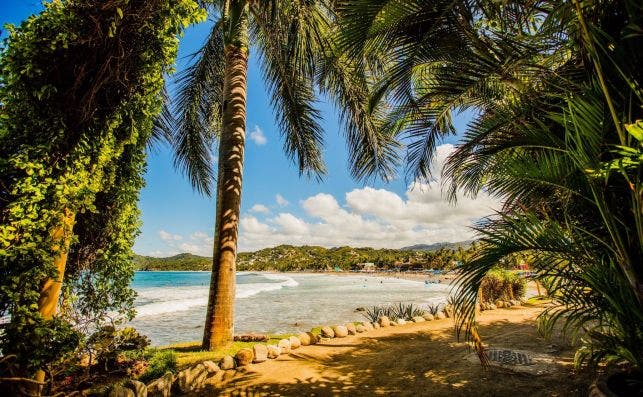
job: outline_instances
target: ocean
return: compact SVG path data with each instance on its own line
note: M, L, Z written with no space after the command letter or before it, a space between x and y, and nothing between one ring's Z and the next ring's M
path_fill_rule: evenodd
M355 274L347 275L249 272L238 272L236 278L237 284L235 310L235 333L257 332L262 333L286 333L307 331L316 326L363 320L363 316L354 309L400 302L422 305L444 302L450 290L449 285L437 284L427 284L423 282ZM138 294L135 306L138 315L130 324L151 339L152 345L159 346L177 342L196 341L202 339L210 276L210 272L136 272L132 285Z

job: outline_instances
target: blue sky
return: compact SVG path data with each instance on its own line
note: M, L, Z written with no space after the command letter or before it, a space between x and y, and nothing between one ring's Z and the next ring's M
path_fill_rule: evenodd
M366 183L353 181L348 171L347 154L337 111L331 104L321 100L318 104L322 114L326 143L324 152L328 173L322 182L299 177L296 167L285 157L282 148L282 140L256 58L251 53L248 78L247 142L244 171L239 250L253 250L284 243L332 246L347 245L397 248L405 245L469 239L472 235L468 227L472 222L487 214L497 205L496 201L483 195L476 200L461 200L456 208L444 202L436 185L409 187L402 177L388 183L370 181ZM204 197L194 192L185 178L172 167L172 155L168 147L158 147L150 152L146 177L147 186L142 190L140 204L143 226L134 248L135 252L146 255L165 256L183 252L210 255L214 221L214 198ZM40 2L29 0L3 0L0 5L0 23L17 23L42 9ZM177 70L184 68L189 56L205 41L211 22L188 28L181 40ZM442 142L435 166L437 171L458 137L452 137ZM468 116L455 117L456 128L461 132L465 126Z

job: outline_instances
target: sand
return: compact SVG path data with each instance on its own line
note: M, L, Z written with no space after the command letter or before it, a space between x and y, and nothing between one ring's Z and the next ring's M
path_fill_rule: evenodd
M400 396L584 396L591 378L587 373L575 373L572 364L573 350L560 342L547 341L537 334L535 323L537 315L543 310L544 306L530 306L483 312L479 319L481 336L489 348L519 349L545 359L547 369L540 374L525 373L495 366L484 370L468 351L465 344L456 341L453 330L453 321L449 319L385 328L344 338L327 340L318 345L302 347L277 359L249 366L235 373L227 372L224 380L216 378L196 395L261 396L265 395L302 396L368 396L375 395Z

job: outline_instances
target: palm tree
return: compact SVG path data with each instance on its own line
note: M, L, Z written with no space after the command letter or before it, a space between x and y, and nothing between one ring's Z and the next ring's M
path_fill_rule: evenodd
M204 46L195 57L195 62L179 77L179 92L175 103L177 114L174 142L176 152L175 165L184 170L194 187L205 194L212 194L211 147L217 140L219 145L216 196L216 218L212 273L203 342L203 349L213 349L224 345L233 339L235 275L246 121L246 82L248 57L251 47L257 51L285 139L284 152L297 163L300 174L320 178L326 172L321 152L324 137L319 123L320 115L315 106L315 86L337 101L343 109L350 109L350 114L343 110L348 139L351 144L351 158L354 176L365 177L377 174L386 177L390 175L390 165L396 156L394 141L374 125L367 105L368 87L358 74L350 74L350 68L355 67L348 59L336 56L330 40L334 16L329 2L321 0L284 1L221 0L210 3L216 21Z
M480 224L482 243L471 262L464 266L457 298L458 332L464 331L480 345L475 326L475 306L482 277L502 259L520 254L529 254L537 278L543 282L559 305L542 315L542 329L549 332L557 320L565 321L566 329L573 330L585 341L576 358L594 363L606 359L623 359L635 367L641 367L643 279L642 258L641 149L641 101L641 2L586 1L550 1L474 2L372 1L348 0L340 3L343 29L342 46L348 53L360 55L373 50L389 55L380 58L372 106L386 109L385 124L398 130L408 142L407 167L412 178L430 178L429 167L436 142L451 130L450 112L473 107L477 112L455 154L450 158L446 172L453 182L449 187L452 199L462 189L473 196L483 188L505 200L504 210Z

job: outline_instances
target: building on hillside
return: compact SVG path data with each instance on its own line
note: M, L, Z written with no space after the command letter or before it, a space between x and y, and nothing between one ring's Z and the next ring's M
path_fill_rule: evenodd
M354 267L357 271L364 272L374 272L376 271L376 267L374 263L368 262L366 263L358 263L354 265Z

